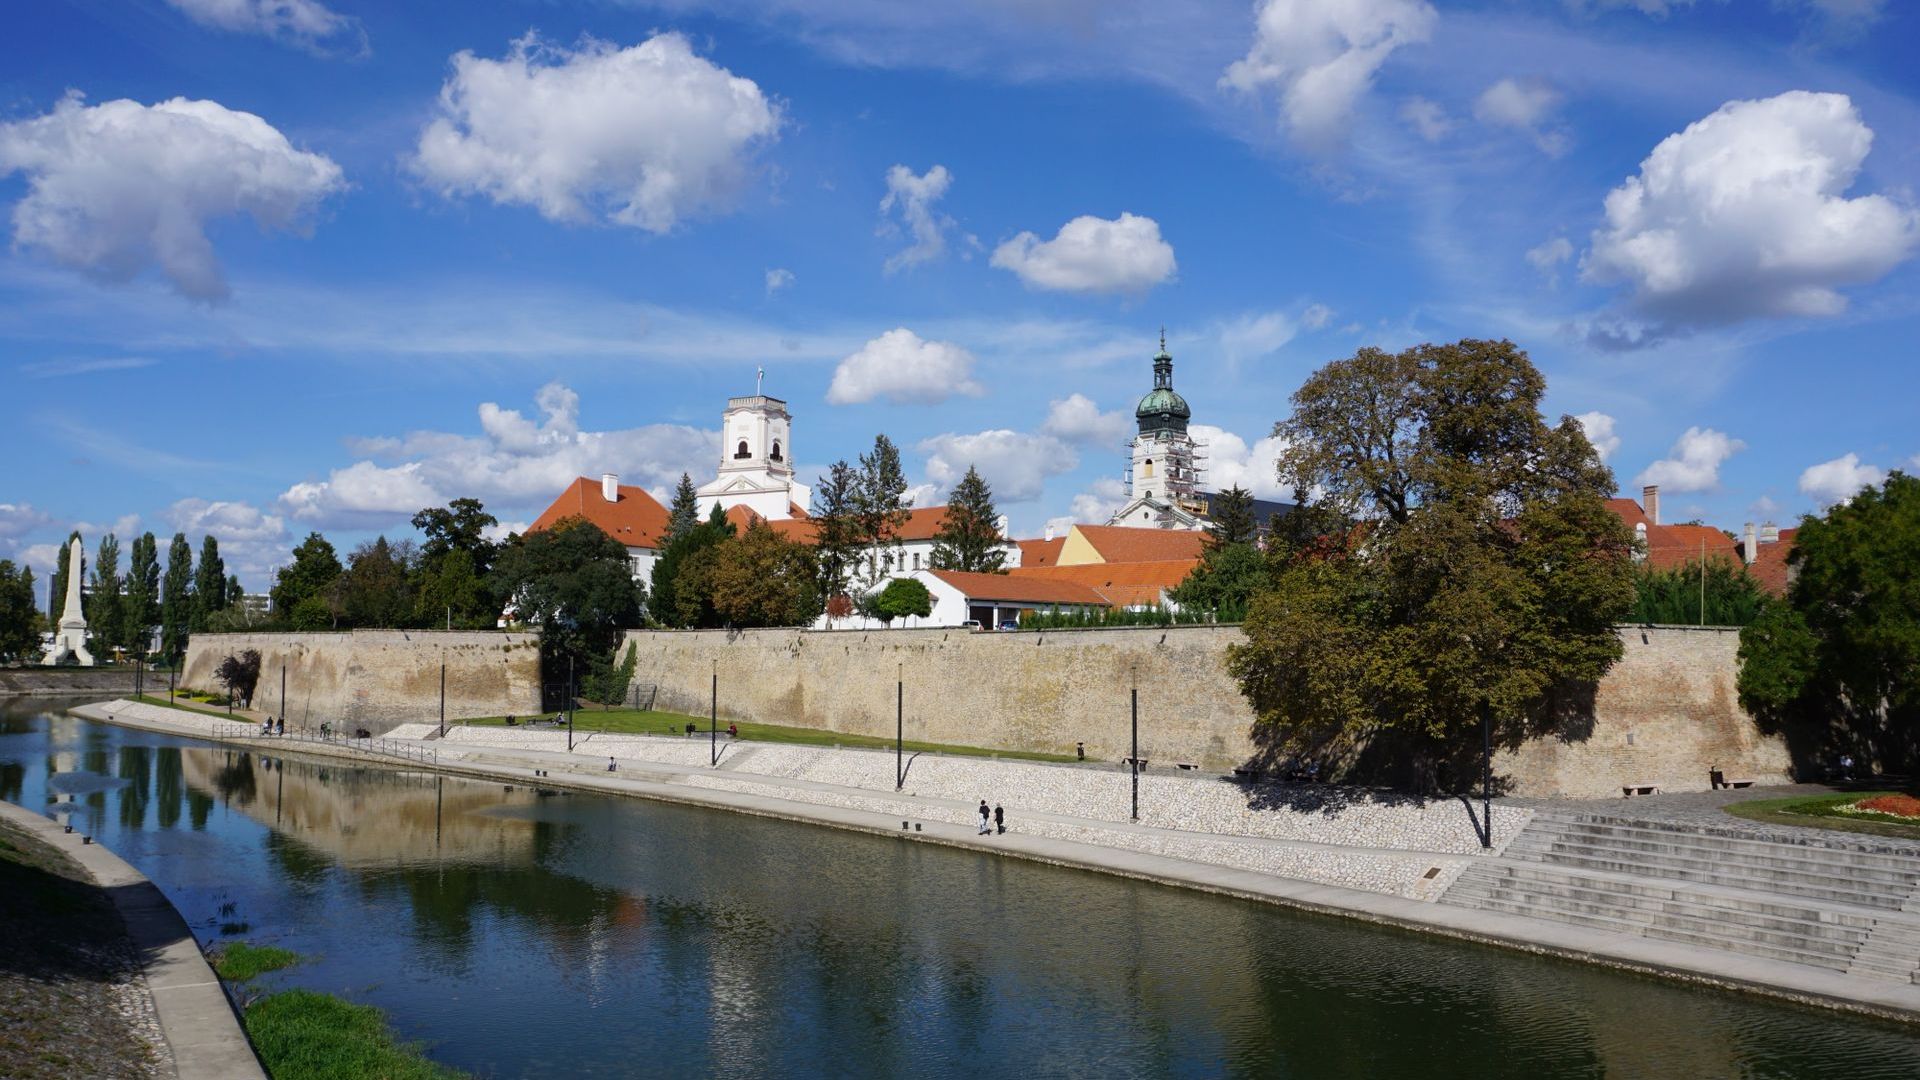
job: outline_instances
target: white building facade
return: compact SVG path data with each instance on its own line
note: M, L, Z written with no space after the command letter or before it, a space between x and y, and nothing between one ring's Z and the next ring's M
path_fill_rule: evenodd
M1138 433L1129 445L1131 461L1127 478L1128 500L1107 524L1118 526L1188 530L1201 530L1208 526L1201 483L1205 468L1205 447L1194 440L1188 430L1192 410L1172 385L1172 360L1162 334L1160 351L1153 358L1154 386L1135 408Z
M740 505L770 522L803 516L810 504L810 489L795 479L791 433L792 422L784 401L761 394L751 396L730 398L723 416L721 462L716 478L698 489L698 508L703 519L717 504L724 512Z

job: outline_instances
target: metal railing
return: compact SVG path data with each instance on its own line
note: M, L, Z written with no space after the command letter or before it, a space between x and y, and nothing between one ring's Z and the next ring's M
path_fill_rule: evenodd
M322 744L391 759L396 759L428 766L437 765L437 749L408 742L377 737L357 738L330 729L324 732L311 728L290 729L284 734L267 734L259 727L249 724L223 722L215 725L214 732L216 738L254 740L261 742Z

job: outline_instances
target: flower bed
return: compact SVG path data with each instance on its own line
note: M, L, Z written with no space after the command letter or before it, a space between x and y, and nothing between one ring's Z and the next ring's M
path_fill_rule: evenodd
M1857 812L1892 817L1909 821L1920 821L1920 798L1903 794L1892 794L1877 796L1859 801L1849 808Z

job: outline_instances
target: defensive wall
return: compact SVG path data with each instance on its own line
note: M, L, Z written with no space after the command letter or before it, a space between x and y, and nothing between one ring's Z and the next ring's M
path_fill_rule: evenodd
M1222 770L1253 757L1252 714L1223 666L1227 647L1241 636L1236 627L1137 627L977 634L954 629L843 631L632 631L626 639L637 649L636 683L653 689L654 708L705 716L717 671L719 717L889 737L894 735L896 676L904 682L905 732L908 739L1070 754L1083 741L1090 760L1119 761L1130 749L1129 690L1138 685L1140 750L1156 770L1182 761ZM1591 720L1495 755L1495 774L1509 778L1514 795L1617 798L1626 782L1682 790L1705 788L1708 768L1765 785L1789 780L1790 761L1784 739L1762 734L1736 701L1737 629L1625 626L1623 658L1597 687ZM534 635L478 632L357 631L349 633L195 635L189 649L184 685L218 691L214 670L223 657L251 646L264 657L256 706L279 715L279 667L288 666L288 717L298 723L335 722L383 731L400 722L431 722L439 716L439 664L446 662L449 718L539 711L538 641Z
M121 667L36 667L0 668L0 697L19 696L89 696L130 694L135 687L136 671L133 665ZM166 676L163 671L156 676L164 690ZM156 675L150 672L147 677L152 680Z
M260 652L262 663L253 706L297 724L316 726L323 721L347 728L364 727L378 734L402 722L435 722L440 716L441 667L444 663L447 718L537 713L541 707L539 641L537 634L430 630L356 630L343 632L196 634L191 637L180 682L183 686L218 693L225 691L215 672L223 659L251 648ZM286 671L286 702L281 701L282 668Z

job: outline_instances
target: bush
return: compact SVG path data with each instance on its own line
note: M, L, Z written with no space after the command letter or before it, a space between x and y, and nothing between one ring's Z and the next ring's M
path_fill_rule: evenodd
M290 621L295 631L322 631L332 629L334 625L334 615L332 609L324 599L317 597L310 597L297 603L290 614Z

